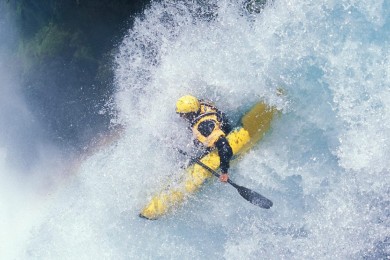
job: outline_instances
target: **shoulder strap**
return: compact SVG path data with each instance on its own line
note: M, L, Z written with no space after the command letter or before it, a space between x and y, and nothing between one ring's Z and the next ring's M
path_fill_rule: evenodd
M201 106L204 106L208 108L209 109L216 111L218 111L218 110L215 105L211 102L203 100L199 100Z
M201 119L206 116L214 115L218 116L217 112L209 112L201 114L192 120L191 125L192 126L193 126Z

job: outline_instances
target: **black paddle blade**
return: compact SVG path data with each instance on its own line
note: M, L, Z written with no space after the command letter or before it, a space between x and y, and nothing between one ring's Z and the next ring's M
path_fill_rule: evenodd
M251 203L262 208L267 209L271 208L273 204L273 202L265 197L261 195L256 192L244 187L237 185L235 187L241 196Z

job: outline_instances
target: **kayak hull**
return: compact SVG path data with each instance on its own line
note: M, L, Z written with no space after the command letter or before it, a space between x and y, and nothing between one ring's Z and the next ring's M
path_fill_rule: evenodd
M166 214L170 211L176 208L190 195L197 191L207 179L211 178L212 174L203 167L197 164L194 164L183 170L182 179L174 185L169 185L152 197L146 205L141 211L140 216L147 219L157 219ZM227 136L228 141L232 149L235 160L252 148L255 144L259 142L271 126L271 122L277 113L276 107L271 107L263 102L259 102L250 109L241 119L241 125L233 130ZM215 150L199 159L201 162L214 170L218 170L220 163L220 159L216 150Z

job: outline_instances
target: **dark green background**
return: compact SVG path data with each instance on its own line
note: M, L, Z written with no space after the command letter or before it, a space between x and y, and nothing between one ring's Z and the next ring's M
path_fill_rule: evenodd
M106 105L114 89L113 84L113 60L114 52L123 37L132 24L134 17L139 16L150 1L140 0L120 0L116 1L100 0L4 0L0 6L5 15L4 19L13 26L13 31L8 32L9 37L1 40L3 44L7 44L10 52L8 66L17 72L21 87L21 91L29 108L44 130L46 137L61 145L78 148L84 147L93 136L106 131L109 127L111 113L104 113L100 112Z

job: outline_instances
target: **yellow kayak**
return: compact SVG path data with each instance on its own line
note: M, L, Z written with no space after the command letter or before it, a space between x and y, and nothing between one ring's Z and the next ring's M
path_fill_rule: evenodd
M205 181L213 175L210 172L198 164L194 164L183 170L183 177L180 182L174 185L170 185L154 196L151 199L143 209L139 215L144 218L151 219L157 219L180 205L184 201L186 197L196 192ZM233 151L233 155L237 158L251 148L260 141L266 132L270 129L271 123L278 111L275 107L271 107L263 102L259 102L250 109L241 119L241 125L228 134L227 138ZM217 170L221 162L216 149L199 160L213 170Z

